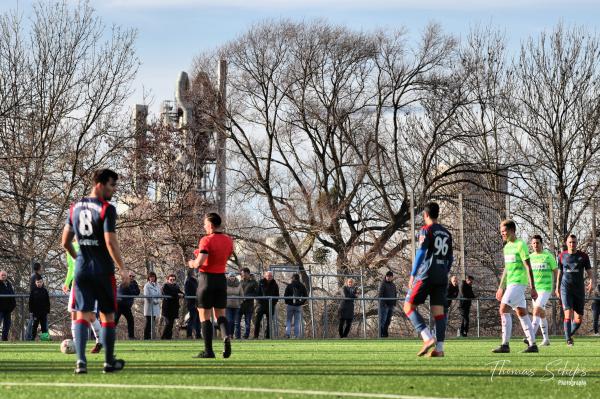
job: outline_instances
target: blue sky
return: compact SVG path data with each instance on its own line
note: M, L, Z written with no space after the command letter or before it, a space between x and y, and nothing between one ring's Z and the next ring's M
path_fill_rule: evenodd
M460 36L466 34L472 26L479 24L491 24L505 31L511 47L517 50L520 40L545 29L549 30L560 21L584 26L596 32L600 14L600 2L596 0L486 0L334 0L330 1L308 0L300 1L262 0L96 0L90 2L106 23L136 28L138 32L137 50L141 63L138 77L133 84L135 92L128 105L142 102L144 89L151 92L154 99L151 110L156 112L163 99L172 99L176 78L181 70L189 70L194 56L200 53L217 47L242 34L253 24L268 19L285 18L295 20L308 20L319 18L356 29L366 30L405 27L415 36L431 21L439 22L446 31ZM33 0L0 0L0 12L18 6L26 16Z

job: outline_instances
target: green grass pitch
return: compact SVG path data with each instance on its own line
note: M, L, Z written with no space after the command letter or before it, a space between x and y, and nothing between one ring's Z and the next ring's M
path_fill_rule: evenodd
M0 399L23 398L49 399L72 398L239 398L329 398L360 397L383 398L425 397L464 398L598 398L600 394L600 339L596 337L576 339L575 346L570 348L557 336L549 347L540 347L539 354L522 354L524 344L515 338L511 343L512 353L503 355L492 354L490 350L498 344L498 339L454 339L446 341L446 358L417 358L415 354L422 346L418 340L316 340L234 341L231 359L192 359L201 347L201 341L145 342L141 341L117 342L117 354L127 361L126 369L119 373L104 376L101 372L103 355L88 355L89 375L73 376L75 356L59 353L59 342L45 343L0 343ZM215 349L219 350L222 343L215 341Z

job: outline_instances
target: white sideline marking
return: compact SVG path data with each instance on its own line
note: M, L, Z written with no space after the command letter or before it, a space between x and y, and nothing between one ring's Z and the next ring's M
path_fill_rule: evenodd
M441 399L436 397L410 396L402 395L356 392L345 392L327 391L305 390L263 388L216 386L171 385L152 385L130 384L112 384L90 383L55 383L33 382L0 382L0 386L31 387L45 387L84 388L118 388L141 389L158 389L162 390L169 389L209 391L251 392L260 393L270 393L289 394L319 396L330 396L364 398L391 399Z

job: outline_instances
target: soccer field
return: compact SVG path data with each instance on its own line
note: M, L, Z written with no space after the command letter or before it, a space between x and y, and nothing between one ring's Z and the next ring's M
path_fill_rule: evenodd
M107 375L101 373L103 355L88 355L89 374L80 376L73 375L75 355L63 355L59 350L59 343L0 343L0 398L158 398L332 398L336 397L395 398L437 397L452 398L466 397L477 398L515 397L532 398L597 398L600 394L600 339L594 337L577 339L574 347L568 348L557 336L549 347L540 347L540 354L521 354L524 344L515 339L511 343L512 354L498 355L490 352L498 343L497 339L468 339L447 341L445 358L418 358L414 355L422 346L418 340L396 340L374 341L354 340L300 341L234 341L231 359L192 359L201 347L201 341L143 342L117 342L117 354L128 362L123 372ZM220 342L215 342L215 350L220 349Z

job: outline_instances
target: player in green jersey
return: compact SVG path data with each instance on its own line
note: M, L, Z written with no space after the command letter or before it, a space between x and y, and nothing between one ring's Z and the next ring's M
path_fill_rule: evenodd
M511 310L515 309L529 343L528 348L522 352L527 353L537 353L538 349L533 332L533 327L527 309L525 297L525 289L529 280L531 291L531 295L534 300L538 297L529 261L529 251L526 243L516 237L516 223L511 220L506 220L501 223L500 229L502 238L505 243L503 251L504 257L504 268L499 287L496 293L496 299L501 302L500 307L500 313L502 325L502 344L492 352L496 353L510 353L509 343L512 331L512 317Z

